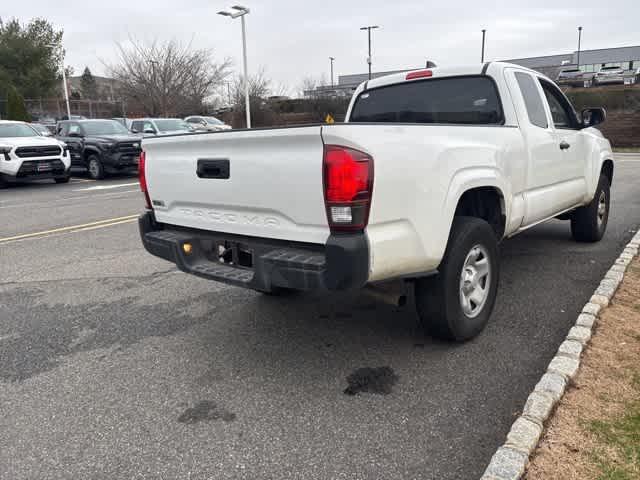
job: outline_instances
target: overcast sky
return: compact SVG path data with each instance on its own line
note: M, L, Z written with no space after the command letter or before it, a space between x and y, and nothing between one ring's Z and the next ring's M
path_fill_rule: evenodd
M276 84L285 84L295 93L304 76L329 77L329 56L335 56L335 75L366 72L367 34L359 30L360 25L378 24L382 28L373 32L373 53L374 71L422 67L426 58L443 65L480 62L481 28L487 28L486 59L494 60L570 52L577 48L577 25L584 26L582 49L591 49L640 44L640 0L527 1L517 0L502 3L478 0L441 1L409 0L395 2L387 0L350 1L322 0L248 0L245 5L251 9L247 21L249 70L263 67ZM241 40L240 21L216 15L217 11L233 4L235 0L143 0L139 1L105 0L31 0L13 1L5 0L0 8L1 18L17 17L24 22L35 16L45 17L64 30L64 45L67 51L67 63L80 73L86 64L97 74L104 73L103 62L114 60L114 42L125 42L130 34L147 40L175 38L212 49L216 57L232 59L236 70L241 70Z

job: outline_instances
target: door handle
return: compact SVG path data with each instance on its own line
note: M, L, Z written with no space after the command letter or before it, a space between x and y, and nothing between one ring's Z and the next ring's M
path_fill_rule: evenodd
M565 150L570 148L570 144L563 140L559 145L559 146L561 150Z

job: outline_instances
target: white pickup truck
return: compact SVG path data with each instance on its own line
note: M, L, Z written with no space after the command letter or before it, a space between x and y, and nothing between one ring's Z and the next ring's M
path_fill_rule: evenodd
M66 144L52 137L43 136L30 125L24 122L0 120L0 188L4 187L9 183L47 179L52 179L57 183L67 183L70 178L70 156Z
M147 212L139 219L142 241L149 252L177 264L183 271L214 280L269 293L293 290L365 288L395 298L398 286L414 285L418 315L429 334L461 342L477 335L487 323L495 302L499 273L498 242L552 218L570 219L573 238L584 243L601 240L607 225L614 161L610 144L594 126L606 119L603 108L591 108L577 115L567 98L552 81L537 72L512 64L490 63L467 68L435 68L391 75L365 82L356 89L343 124L243 130L144 139L139 178L147 203Z

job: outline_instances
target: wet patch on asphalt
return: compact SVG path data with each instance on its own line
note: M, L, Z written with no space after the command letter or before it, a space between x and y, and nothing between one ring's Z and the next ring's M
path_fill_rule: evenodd
M188 424L194 424L203 421L223 420L225 422L233 422L236 418L236 414L227 410L227 409L220 407L215 403L211 401L206 400L198 403L193 407L188 408L177 418L178 422Z
M0 342L0 381L19 382L57 367L62 357L96 349L107 349L116 347L111 353L139 342L149 337L163 337L173 335L210 320L205 317L195 317L182 313L193 302L206 299L208 295L170 304L140 305L138 296L111 302L100 302L80 305L46 304L41 301L42 292L35 289L27 291L22 288L16 288L2 293L2 300L11 307L6 322L3 317L3 327L12 332L13 336Z
M348 395L354 395L363 392L386 395L391 393L393 387L399 378L391 368L387 366L375 368L366 367L358 369L352 373L347 378L348 386L343 392Z

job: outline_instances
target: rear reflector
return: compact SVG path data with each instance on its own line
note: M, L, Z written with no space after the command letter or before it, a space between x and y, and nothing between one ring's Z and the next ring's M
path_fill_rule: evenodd
M144 206L148 209L152 209L150 198L148 192L146 178L146 154L143 150L140 155L138 167L139 173L139 182L141 190L144 194L146 205Z
M433 76L433 72L430 70L419 70L421 71L416 71L408 73L406 76L406 80L410 80L424 78L428 78Z
M363 229L367 226L373 187L373 159L363 152L346 147L333 145L325 145L323 164L325 204L329 225L332 231L358 231Z

